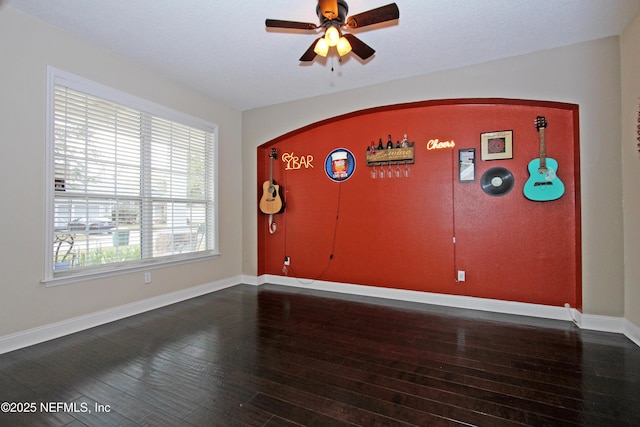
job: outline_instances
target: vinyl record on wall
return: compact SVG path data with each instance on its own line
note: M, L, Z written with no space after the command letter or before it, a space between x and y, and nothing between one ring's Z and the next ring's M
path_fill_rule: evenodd
M513 188L514 182L514 176L509 170L503 167L494 167L487 170L482 176L480 181L482 190L487 194L493 196L502 196L508 193Z

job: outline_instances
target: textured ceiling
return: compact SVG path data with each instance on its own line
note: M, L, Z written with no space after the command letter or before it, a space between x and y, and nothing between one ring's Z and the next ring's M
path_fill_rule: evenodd
M376 55L364 62L351 54L340 62L337 57L319 58L306 65L297 60L318 36L315 32L265 29L265 18L281 19L317 23L315 0L268 0L264 1L204 0L0 0L0 7L13 7L94 44L134 60L168 77L241 111L432 72L620 34L640 9L640 0L396 0L400 13L400 20L350 31L376 50ZM350 16L387 4L392 0L348 0Z

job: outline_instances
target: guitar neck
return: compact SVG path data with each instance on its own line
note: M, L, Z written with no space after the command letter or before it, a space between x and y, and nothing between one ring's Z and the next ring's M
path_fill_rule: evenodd
M270 156L270 170L269 181L271 187L273 184L273 156Z
M545 127L541 127L537 130L539 130L540 150L539 161L540 159L540 168L542 169L546 169L546 152L545 131Z

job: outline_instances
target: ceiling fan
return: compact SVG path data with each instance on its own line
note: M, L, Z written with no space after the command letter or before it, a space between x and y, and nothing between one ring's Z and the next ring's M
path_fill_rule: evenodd
M324 31L324 35L315 40L305 53L301 56L300 61L306 62L313 61L316 55L327 56L330 47L335 46L341 57L352 51L361 59L365 60L374 54L375 50L352 34L342 32L342 28L354 29L389 21L399 19L399 8L393 3L351 16L347 17L348 6L345 0L318 0L316 12L320 21L319 25L311 23L284 20L266 19L265 23L267 28L281 28L299 30L315 30L321 27Z

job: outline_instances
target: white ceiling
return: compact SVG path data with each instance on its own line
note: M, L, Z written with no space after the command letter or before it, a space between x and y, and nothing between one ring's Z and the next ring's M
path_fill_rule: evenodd
M0 7L13 7L104 48L130 58L171 78L241 111L432 72L620 34L640 9L640 0L396 0L400 13L400 20L350 31L376 50L376 55L364 62L350 53L340 64L337 57L319 58L307 65L297 60L318 36L314 31L266 30L264 20L268 18L318 23L315 0L266 0L262 1L208 0L0 0ZM350 16L387 4L393 0L348 0Z

